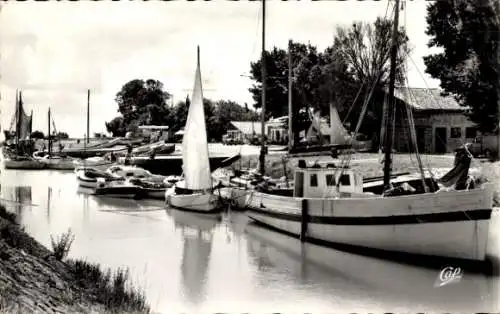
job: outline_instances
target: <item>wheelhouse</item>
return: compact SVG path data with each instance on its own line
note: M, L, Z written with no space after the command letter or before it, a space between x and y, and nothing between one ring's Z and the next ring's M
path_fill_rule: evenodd
M295 170L294 183L294 196L304 198L320 198L341 196L344 194L363 194L363 177L359 172L347 167L338 167L334 164L330 163L325 166L315 165L308 167L304 160L299 160L298 168Z

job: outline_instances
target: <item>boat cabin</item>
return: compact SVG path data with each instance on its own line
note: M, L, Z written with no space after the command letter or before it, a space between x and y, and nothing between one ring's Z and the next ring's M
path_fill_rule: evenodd
M123 166L119 165L115 165L108 168L108 172L122 177L129 178L146 178L152 176L151 172L147 170L137 167Z
M321 166L317 164L307 167L305 160L299 160L298 167L295 171L294 184L294 196L304 198L321 198L342 196L344 194L363 194L363 178L361 174L350 168L337 167L334 163L330 163L325 166Z

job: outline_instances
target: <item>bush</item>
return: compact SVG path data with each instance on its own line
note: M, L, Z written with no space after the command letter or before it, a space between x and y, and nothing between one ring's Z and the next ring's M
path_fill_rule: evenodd
M13 223L17 223L16 222L17 215L14 213L7 211L5 207L1 205L0 206L0 217L5 219Z
M103 271L98 264L91 263L83 260L73 260L68 263L76 279L80 285L86 288L90 288L95 296L98 302L104 305L108 311L115 313L132 312L149 313L149 308L146 303L144 292L127 284L129 277L129 273L128 269L118 269L113 275L110 269Z
M69 230L65 233L64 233L59 237L55 240L51 235L51 243L55 258L60 261L65 258L68 254L71 246L74 240L74 236L71 231L71 229L67 229Z

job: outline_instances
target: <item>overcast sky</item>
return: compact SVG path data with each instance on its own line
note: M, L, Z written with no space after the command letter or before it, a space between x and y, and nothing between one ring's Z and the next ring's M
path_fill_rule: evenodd
M258 59L261 47L261 2L212 0L208 1L90 2L10 2L3 4L0 21L1 73L2 128L8 128L14 111L15 88L22 89L26 111L34 110L33 129L47 130L47 107L51 106L57 129L68 132L72 136L82 136L86 131L86 89L91 88L91 133L105 131L104 122L117 115L117 107L113 97L124 83L135 78L153 78L163 82L166 90L174 95L174 101L184 99L193 86L196 56L196 44L201 46L201 69L204 82L204 96L213 99L228 99L251 105L252 100L248 90L252 81L240 75L248 74L250 62ZM266 2L266 48L276 46L286 48L289 39L315 45L321 50L332 43L335 26L350 25L354 21L372 21L386 13L387 1L294 1L286 2L271 0ZM428 53L425 21L427 1L407 1L406 10L401 12L401 24L406 25L413 51L409 65L409 82L412 87L437 87L440 83L426 75L422 57Z

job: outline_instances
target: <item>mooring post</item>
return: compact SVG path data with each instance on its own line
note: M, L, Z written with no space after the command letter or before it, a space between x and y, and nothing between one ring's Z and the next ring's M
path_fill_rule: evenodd
M303 199L301 203L302 210L301 225L301 231L300 238L301 242L306 242L308 223L309 218L308 209L308 203L306 199Z

